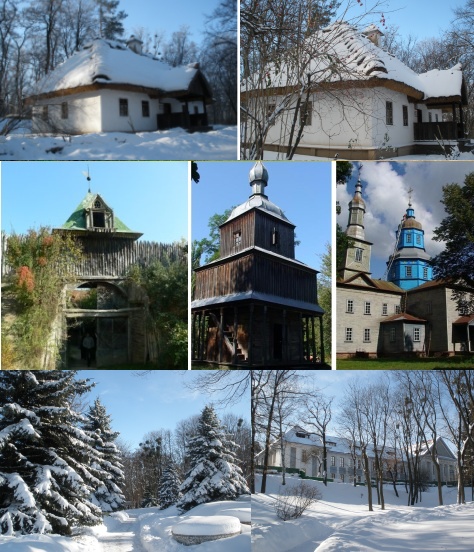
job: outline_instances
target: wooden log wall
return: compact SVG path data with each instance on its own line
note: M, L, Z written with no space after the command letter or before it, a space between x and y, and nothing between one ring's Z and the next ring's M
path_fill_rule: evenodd
M237 219L233 220L221 227L220 255L225 257L236 253L251 246L257 246L292 259L295 259L294 236L294 226L260 212L252 211ZM241 242L240 247L235 247L235 241L234 236L236 232L240 232L241 236ZM273 235L274 229L276 232L276 243L273 243Z
M104 236L91 239L85 239L81 240L84 249L82 260L73 268L73 273L79 276L95 276L124 277L132 265L137 264L144 267L149 266L153 261L168 258L171 262L180 259L185 259L187 254L187 248L180 243L167 244L147 241L134 241L122 238L113 238ZM2 234L2 277L10 273L10 267L6 264L4 255L7 245L8 237Z
M274 258L264 254L253 252L247 255L238 256L233 259L227 259L221 263L201 268L196 271L196 283L194 299L198 300L249 291L257 291L271 295L314 303L317 303L317 290L316 271Z
M185 257L185 252L182 245L178 243L168 244L144 241L133 242L129 240L117 238L112 239L100 238L89 240L84 240L83 260L75 267L74 272L79 276L103 276L120 277L125 276L132 265L137 264L144 267L149 266L153 261L167 258L173 261Z

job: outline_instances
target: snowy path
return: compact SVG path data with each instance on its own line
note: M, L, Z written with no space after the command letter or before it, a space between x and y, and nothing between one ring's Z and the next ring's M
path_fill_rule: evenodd
M100 536L99 541L102 546L103 552L146 552L140 542L140 525L138 519L138 515L134 515L129 513L128 519L120 519L116 517L107 517L104 522L107 528L107 532Z

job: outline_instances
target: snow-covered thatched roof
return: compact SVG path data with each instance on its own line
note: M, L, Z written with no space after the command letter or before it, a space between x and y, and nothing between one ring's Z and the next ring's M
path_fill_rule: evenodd
M122 42L102 39L96 39L77 52L38 82L35 88L34 96L47 94L51 95L68 90L71 91L99 85L109 85L135 87L162 92L181 92L188 91L194 79L200 76L205 83L205 87L209 88L197 64L192 64L174 67L147 54L137 53L133 51Z
M422 74L418 74L393 55L379 47L366 36L367 30L361 32L348 23L338 21L310 36L298 52L300 71L305 81L309 77L313 84L327 83L334 86L350 82L374 86L384 86L402 91L417 100L431 103L453 101L466 101L465 85L463 81L462 65L458 64L448 70L433 70ZM293 86L299 81L295 77L295 63L291 63L291 67L286 63L269 66L266 75L266 88L276 88ZM252 77L244 88L252 91Z

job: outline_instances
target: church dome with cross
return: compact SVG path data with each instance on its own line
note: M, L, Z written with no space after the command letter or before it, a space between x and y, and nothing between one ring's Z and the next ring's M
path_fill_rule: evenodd
M390 257L387 263L387 275L388 281L392 282L401 288L407 290L416 287L433 279L432 268L429 263L430 255L426 252L424 244L424 231L420 222L415 219L415 212L412 205L411 198L412 189L410 189L408 207L396 232L396 243L394 252Z

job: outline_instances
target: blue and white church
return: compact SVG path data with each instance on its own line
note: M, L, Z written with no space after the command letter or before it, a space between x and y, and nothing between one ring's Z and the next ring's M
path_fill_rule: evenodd
M363 195L362 183L359 179L355 187L354 195L348 205L349 216L346 232L350 244L341 258L336 285L337 328L336 337L336 358L343 358L411 355L422 356L448 356L461 353L470 355L474 353L474 314L460 312L452 293L459 287L446 280L434 280L429 254L425 248L425 237L422 225L416 218L411 199L413 190L409 190L408 207L396 231L394 251L388 256L386 275L382 278L374 278L370 271L372 245L376 236L366 236L365 219L367 207Z
M415 213L411 201L411 194L410 197L408 207L404 216L396 232L396 243L394 252L390 257L387 263L387 280L393 283L404 290L412 289L432 280L433 276L432 268L429 263L430 255L425 251L424 236L424 231L420 222L415 219ZM414 190L410 189L409 194Z

